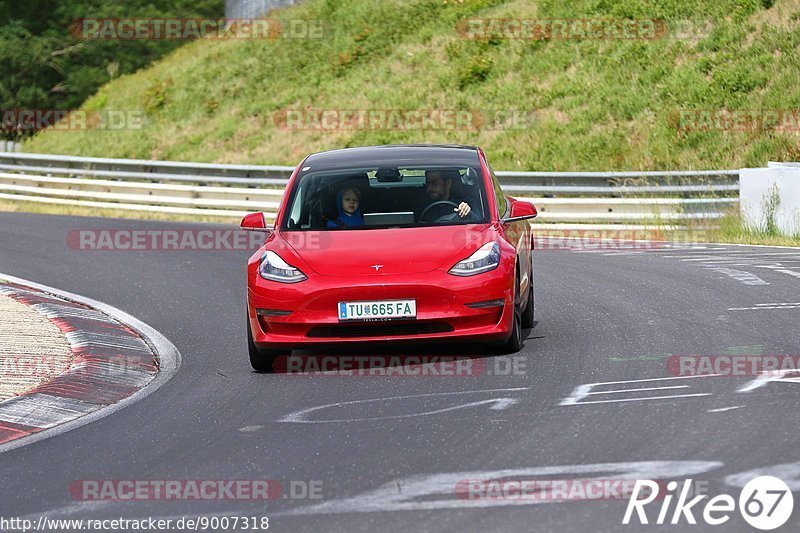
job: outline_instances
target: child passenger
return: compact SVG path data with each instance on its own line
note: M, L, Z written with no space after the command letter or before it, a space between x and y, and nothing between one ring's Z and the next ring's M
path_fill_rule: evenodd
M337 195L337 199L338 215L336 219L328 220L327 227L333 228L354 227L359 227L364 225L363 217L359 206L361 197L360 190L353 188L344 188Z

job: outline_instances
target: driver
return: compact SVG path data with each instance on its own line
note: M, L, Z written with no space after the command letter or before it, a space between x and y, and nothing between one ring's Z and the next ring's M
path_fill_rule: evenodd
M421 213L426 208L435 202L444 201L449 201L459 206L453 209L462 218L467 217L472 211L470 205L462 198L455 198L451 197L451 190L454 178L460 180L460 176L457 170L428 170L425 174L425 186L426 198L418 212Z

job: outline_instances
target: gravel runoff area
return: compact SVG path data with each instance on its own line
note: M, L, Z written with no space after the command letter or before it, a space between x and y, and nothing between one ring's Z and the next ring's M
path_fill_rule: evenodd
M64 333L45 316L39 313L31 307L4 295L0 295L0 401L22 394L42 384L68 369L74 357L71 347Z

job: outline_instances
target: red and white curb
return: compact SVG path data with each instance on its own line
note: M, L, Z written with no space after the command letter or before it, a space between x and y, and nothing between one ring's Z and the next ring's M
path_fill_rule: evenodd
M0 293L29 306L46 317L65 334L74 356L73 363L65 372L21 395L0 402L0 453L73 429L105 416L150 394L173 376L180 365L180 354L173 344L153 328L122 311L97 301L11 276L0 274Z

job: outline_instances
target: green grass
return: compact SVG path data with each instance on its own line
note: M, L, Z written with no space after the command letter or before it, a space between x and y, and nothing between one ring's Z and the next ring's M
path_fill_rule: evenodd
M143 129L126 131L43 132L26 144L25 151L98 156L214 162L294 165L309 152L335 148L386 143L440 142L482 145L496 170L655 170L740 168L793 157L800 151L800 132L780 132L768 129L748 131L683 131L680 126L681 110L800 110L800 0L576 0L568 3L561 0L306 0L303 4L273 13L287 27L297 19L323 21L323 38L191 42L146 70L111 81L83 105L86 110L141 110L147 118ZM699 30L707 20L711 32L684 39L626 40L466 40L456 31L460 22L472 18L574 19L581 18L666 20L671 25L691 19ZM516 111L534 119L524 127L421 131L360 129L336 131L286 130L277 126L283 111L304 109ZM780 236L773 230L748 231L733 214L707 235L710 241L782 245L800 245L800 238ZM33 205L29 207L42 213L66 209ZM120 211L119 215L138 218L146 215Z
M786 236L779 233L774 223L768 223L762 228L754 229L746 227L743 223L738 210L733 210L720 220L719 227L709 232L708 239L711 242L730 243L751 244L775 246L800 246L800 234Z
M285 22L292 19L322 20L324 38L192 42L146 70L111 81L83 105L86 109L143 110L148 116L144 129L132 131L43 132L26 145L25 151L117 157L155 158L235 163L296 164L307 152L358 145L417 142L455 142L484 146L495 168L513 170L635 170L733 168L763 165L767 159L779 160L798 148L798 133L701 131L685 132L679 129L680 109L799 109L800 1L768 0L574 0L511 0L307 0L302 4L273 14ZM534 113L532 124L525 128L452 131L288 131L277 128L274 117L283 109L404 109L517 110ZM669 20L710 19L712 32L692 39L620 40L465 40L455 31L459 21L470 18L651 18Z

